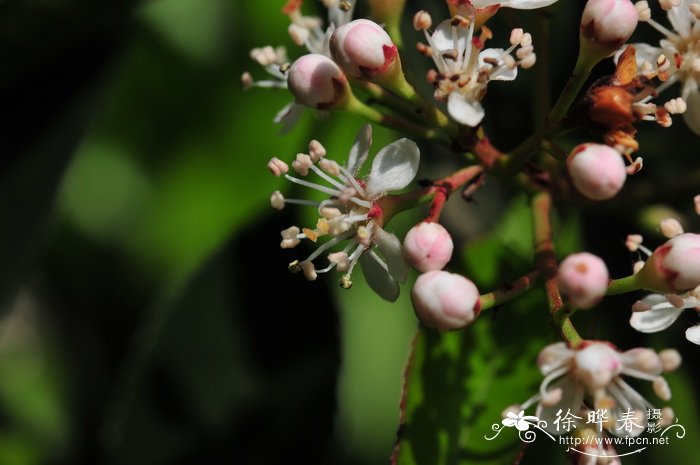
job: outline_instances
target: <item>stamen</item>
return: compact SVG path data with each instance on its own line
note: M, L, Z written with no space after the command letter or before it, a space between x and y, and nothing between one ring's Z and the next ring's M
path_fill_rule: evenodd
M325 180L334 186L341 190L345 189L346 186L340 183L325 173L320 169L314 165L309 166L317 175Z
M326 251L344 240L348 239L354 235L354 232L347 232L329 240L325 243L316 249L305 261L312 261Z
M365 189L360 185L357 181L353 175L345 168L342 166L340 166L340 170L343 176L339 176L343 181L347 183L349 182L355 189L361 197L366 197Z
M287 174L285 174L285 178L294 183L300 185L320 191L329 195L336 196L341 196L342 192L317 184L304 180L297 178Z
M657 30L671 40L681 40L681 37L679 36L651 18L649 18L646 22Z
M545 377L540 385L540 395L543 397L547 395L547 388L550 383L556 379L566 374L570 370L568 366L563 367L553 371Z

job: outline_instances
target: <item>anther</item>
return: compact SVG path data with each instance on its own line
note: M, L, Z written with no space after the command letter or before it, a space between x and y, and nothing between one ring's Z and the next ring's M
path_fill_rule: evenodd
M283 195L280 191L275 191L271 194L270 201L271 207L275 209L280 210L284 209L285 205L285 199Z
M276 157L274 157L268 162L267 167L268 169L274 176L279 177L284 174L286 174L289 170L289 166L285 162L281 160Z
M339 283L340 287L347 290L351 288L353 284L352 280L350 275L343 275L340 280Z
M299 261L300 260L295 260L288 265L288 268L289 272L296 274L302 271L302 267Z
M651 20L651 11L649 5L647 1L640 1L635 4L635 7L638 13L639 21L645 22Z
M416 31L425 30L429 29L432 25L432 17L426 10L422 10L417 12L414 16L413 21L413 26Z
M292 163L292 167L299 175L303 176L307 176L309 170L313 164L313 162L310 156L306 154L297 154L296 160Z

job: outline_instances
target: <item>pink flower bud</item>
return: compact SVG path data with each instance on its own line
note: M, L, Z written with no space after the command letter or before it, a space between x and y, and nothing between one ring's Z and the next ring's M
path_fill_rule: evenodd
M296 99L297 103L313 108L324 109L332 108L346 96L349 91L347 80L341 69L328 57L318 54L308 54L297 59L290 67L288 77L288 85L289 89Z
M572 306L583 309L591 308L597 304L606 293L609 282L609 274L606 266L602 259L592 254L584 252L570 255L560 264L558 276L560 291Z
M574 360L574 366L573 375L578 381L586 386L590 393L606 388L621 371L622 367L622 361L618 352L606 343L595 342L576 352Z
M580 27L582 36L587 39L606 49L611 53L616 50L629 39L636 27L639 15L637 9L630 0L589 0L584 9Z
M640 271L637 276L640 284L647 289L662 292L674 293L678 294L692 290L700 285L700 235L691 233L684 233L671 239L656 249Z
M627 175L625 165L619 152L606 145L589 143L576 146L567 160L567 166L574 185L580 193L593 200L603 200L613 198L624 185Z
M426 272L436 270L440 270L450 261L454 247L452 239L449 233L443 226L438 223L434 223L422 222L412 228L406 235L404 242L404 253L407 260L413 267L422 272Z
M480 309L480 295L478 290L472 282L463 276L442 271L430 271L421 275L416 281L412 290L412 300L415 311L418 317L424 325L443 331L461 328L471 323L478 316Z
M358 78L368 79L387 70L398 58L398 50L387 33L378 24L366 19L358 19L339 27L333 34L331 40L331 51L334 58L348 75Z

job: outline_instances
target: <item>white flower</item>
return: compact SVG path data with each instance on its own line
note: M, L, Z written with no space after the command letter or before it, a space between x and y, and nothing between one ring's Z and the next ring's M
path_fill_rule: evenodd
M383 229L385 219L382 200L388 192L400 190L408 186L415 176L418 168L420 156L418 146L411 140L401 139L386 146L374 157L369 175L364 179L357 178L358 172L368 156L372 133L371 126L366 125L359 131L345 167L325 158L325 149L315 140L310 145L308 154L299 154L291 166L300 176L305 177L312 171L327 184L318 184L287 174L289 166L277 159L272 159L268 165L271 172L278 176L283 175L291 182L323 192L331 197L320 202L279 198L283 195L276 191L271 198L272 207L281 208L286 203L309 205L317 207L320 217L314 229L291 227L282 232L282 248L294 248L303 238L315 242L323 236L330 236L328 240L303 261L293 261L289 269L294 272L302 271L307 279L315 280L318 274L326 273L335 268L343 274L340 283L344 289L352 286L351 275L356 264L360 262L369 286L384 299L394 302L399 296L399 282L405 282L408 270L402 251L401 243L395 235ZM329 263L324 269L316 269L312 262L326 252L331 252L328 256Z
M437 68L437 72L430 72L429 77L435 88L435 99L446 101L449 114L458 122L472 127L478 125L484 117L484 110L480 102L486 94L488 82L494 80L510 81L516 78L518 66L529 69L535 62L531 36L520 29L513 29L510 40L511 46L507 49L484 49L484 42L491 37L491 31L482 25L480 35L475 37L476 11L472 8L459 6L458 11L469 16L457 15L440 23L431 35L426 28L424 31L429 47L425 48L425 53L431 56ZM517 47L516 59L511 54Z
M322 0L328 11L328 25L324 30L322 18L312 16L304 16L301 12L302 0L289 0L283 10L290 19L289 33L292 39L297 45L305 47L308 52L324 55L331 58L329 45L331 36L335 29L349 22L352 18L354 7L354 1L348 8L344 8L345 3L338 0ZM270 46L253 49L250 54L252 59L262 66L272 79L256 81L248 72L243 74L242 81L244 88L254 87L273 88L287 88L287 72L290 66L287 57L286 49L282 47L274 48ZM294 126L304 111L304 106L291 101L280 110L273 119L275 123L282 125L282 132L286 132Z
M668 19L673 29L669 29L652 19L650 13L647 2L639 2L640 21L646 21L666 37L659 42L658 47L642 43L634 44L637 50L637 59L641 68L651 68L664 61L668 63L668 79L657 89L657 93L680 81L682 85L681 94L687 105L684 118L691 130L700 135L700 92L698 88L700 81L700 0L678 0L675 6L669 7L673 2L662 2L662 7L666 6Z
M633 308L634 312L630 319L630 325L639 332L646 333L652 333L664 330L671 326L686 309L696 309L700 308L700 300L688 294L664 296L660 294L650 294L645 297L635 304ZM700 345L700 325L689 328L686 332L686 337L690 342Z
M663 400L669 400L671 396L670 388L660 373L678 368L664 363L660 355L650 349L638 348L620 352L607 342L597 341L586 341L576 349L571 349L563 342L551 344L543 349L538 358L538 366L544 377L538 393L519 407L525 410L537 401L536 417L547 422L546 430L553 434L561 434L565 432L557 428L554 419L563 412L570 411L575 414L581 411L585 397L590 399L590 404L596 409L606 409L609 421L604 425L612 434L620 436L638 436L646 426L646 410L654 407L623 379L624 375L652 382L655 393ZM634 412L638 426L630 430L616 428L617 420L623 418L626 412Z

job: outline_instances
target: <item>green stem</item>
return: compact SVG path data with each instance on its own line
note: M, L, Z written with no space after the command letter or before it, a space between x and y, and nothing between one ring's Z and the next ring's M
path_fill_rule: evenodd
M591 59L587 53L580 53L574 70L553 108L549 112L545 124L509 154L500 160L499 169L512 173L516 171L536 153L541 140L557 131L562 120L570 108L589 76L597 61Z
M405 78L401 64L398 60L394 69L385 76L381 77L380 85L386 88L411 104L414 108L415 113L428 123L440 129L450 137L454 139L459 139L461 135L459 126L452 122L447 115L434 105L426 101Z
M637 275L635 274L623 278L611 280L609 284L608 289L605 295L617 295L631 292L642 289L641 288L637 281Z
M430 140L440 141L449 143L442 133L431 128L427 128L396 117L384 114L368 106L353 96L352 96L347 105L344 109L347 111L362 117L372 122L391 129L408 132L414 136Z
M483 295L480 298L480 309L481 311L490 309L503 304L516 298L528 291L538 282L540 275L539 271L534 271L515 281L506 287Z
M360 89L367 93L371 98L373 100L389 109L404 115L411 115L415 114L413 106L408 102L402 99L394 93L387 90L378 85L368 81L359 79L351 79L352 86Z

